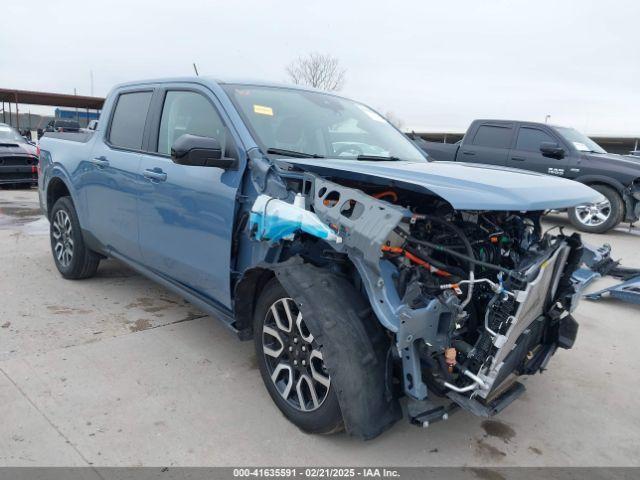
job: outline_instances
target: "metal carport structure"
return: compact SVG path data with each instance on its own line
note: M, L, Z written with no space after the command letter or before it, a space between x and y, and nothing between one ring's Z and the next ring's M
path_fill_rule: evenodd
M106 99L99 97L88 96L32 91L0 88L0 101L2 102L3 114L3 121L6 121L6 111L5 104L8 103L9 107L9 122L11 123L13 113L10 104L15 103L16 124L18 129L20 128L19 111L19 104L40 105L58 107L65 107L100 110Z

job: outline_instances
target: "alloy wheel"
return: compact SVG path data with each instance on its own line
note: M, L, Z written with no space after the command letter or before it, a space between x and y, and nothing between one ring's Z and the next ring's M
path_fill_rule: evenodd
M326 399L330 389L330 378L324 363L324 359L316 341L305 325L302 315L292 298L281 298L272 304L268 310L263 323L262 340L262 347L269 375L281 397L295 409L305 412L310 412L318 409Z
M62 267L68 267L73 259L74 247L74 243L72 235L72 225L71 220L68 214L65 210L58 210L55 214L52 226L51 234L54 241L54 253L58 261Z
M604 224L609 218L612 212L611 203L607 200L591 204L580 205L575 207L575 213L578 220L583 225L592 227Z

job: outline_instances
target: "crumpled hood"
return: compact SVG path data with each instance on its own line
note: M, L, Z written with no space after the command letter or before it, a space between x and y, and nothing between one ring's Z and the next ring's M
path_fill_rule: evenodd
M389 185L393 183L415 190L438 195L451 204L453 208L461 210L531 211L537 210L558 209L604 200L602 195L585 185L566 179L510 168L453 162L364 161L341 159L321 159L287 158L276 161L296 166L303 170L334 178L368 181L374 183Z

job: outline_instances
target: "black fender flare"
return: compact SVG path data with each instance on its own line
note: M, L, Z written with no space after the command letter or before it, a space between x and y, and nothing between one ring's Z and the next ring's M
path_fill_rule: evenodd
M595 175L592 174L588 175L583 175L574 179L574 180L587 185L594 184L598 183L607 185L613 188L624 198L625 186L619 181L613 178L607 176L601 175Z
M76 205L75 199L75 195L72 190L69 186L68 180L64 176L55 174L46 179L46 183L44 183L43 190L43 198L47 212L46 210L47 217L50 213L50 210L55 202L56 201L51 201L51 197L52 193L51 188L61 184L68 193L71 198L72 202Z
M621 197L624 205L623 219L630 222L636 221L639 215L636 210L640 210L635 206L635 201L629 193L630 192L629 188L624 186L621 182L613 178L602 175L585 175L575 179L575 180L587 185L596 184L603 184L611 187L615 189Z
M263 262L245 271L240 279L236 284L234 290L233 304L234 308L234 326L240 339L243 340L250 340L253 336L252 325L253 327L253 316L257 299L263 287L275 274L271 264Z

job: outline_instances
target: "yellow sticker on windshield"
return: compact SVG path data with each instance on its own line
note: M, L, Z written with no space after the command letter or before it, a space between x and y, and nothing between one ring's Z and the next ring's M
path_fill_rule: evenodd
M270 107L254 104L253 107L254 113L264 115L273 116L273 109Z

